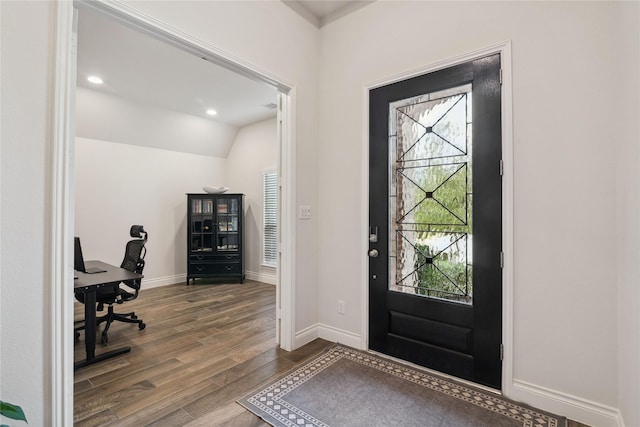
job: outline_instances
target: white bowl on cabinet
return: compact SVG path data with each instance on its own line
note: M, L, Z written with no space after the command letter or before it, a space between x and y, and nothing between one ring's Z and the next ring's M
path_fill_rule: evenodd
M224 193L230 189L227 187L208 186L204 186L203 189L206 193L211 194L220 194Z

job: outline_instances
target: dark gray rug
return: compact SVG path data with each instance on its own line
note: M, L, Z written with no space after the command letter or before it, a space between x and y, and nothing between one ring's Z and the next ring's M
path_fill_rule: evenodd
M520 426L531 427L565 427L566 419L510 401L495 394L463 385L363 352L337 345L306 364L238 402L273 426L304 427L382 426L459 427L471 426L504 427Z

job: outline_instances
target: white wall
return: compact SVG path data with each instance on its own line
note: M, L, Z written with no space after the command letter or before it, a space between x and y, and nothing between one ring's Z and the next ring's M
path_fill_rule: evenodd
M180 142L180 151L190 153L222 158L226 158L238 131L236 127L220 123L215 120L186 114L128 100L95 90L77 87L76 92L76 136L170 150L175 150L176 141Z
M243 192L245 196L245 215L244 219L245 241L245 266L247 278L275 284L276 274L275 268L262 266L263 252L262 240L263 236L263 173L270 170L276 172L278 151L276 119L272 118L241 128L227 158L227 180L232 192Z
M620 13L614 34L619 38L628 41L618 45L612 68L614 72L609 80L613 86L609 89L618 94L625 94L616 99L620 103L616 110L617 117L616 124L611 128L617 141L616 148L616 204L617 243L616 247L617 261L615 268L618 275L618 320L619 324L618 337L618 355L619 409L624 418L625 426L640 426L640 285L640 251L638 239L640 232L640 143L640 3L617 3Z
M81 237L84 259L99 259L117 266L122 262L126 242L130 240L129 229L132 224L141 224L149 234L143 284L145 288L185 281L186 276L187 204L186 192L202 193L203 185L226 185L226 160L221 158L171 151L78 137L75 146L75 235Z
M31 426L45 425L50 408L49 330L50 298L46 243L49 237L49 171L51 163L48 148L52 141L50 125L51 115L52 60L51 41L54 4L49 2L33 3L0 2L1 78L0 175L1 190L0 205L0 379L0 399L22 406Z
M361 196L368 190L362 181L362 142L368 133L363 124L368 109L363 95L366 85L511 39L513 52L514 200L514 223L515 247L513 396L597 425L615 425L618 396L618 249L623 243L637 253L637 190L635 183L622 194L615 192L617 181L638 180L637 171L616 171L616 147L623 147L637 164L637 133L613 134L627 89L637 89L637 52L632 57L618 57L620 46L637 47L637 4L624 7L610 3L540 2L377 2L321 29L318 192L319 323L324 329L349 338L362 335L361 274L363 230ZM631 320L624 333L633 350L623 357L625 369L632 369L630 357L637 355L638 318L628 310ZM627 234L617 237L614 222L618 200L623 208L635 208L635 219L627 219ZM627 403L640 396L631 383L638 383L637 367L632 370ZM637 256L632 265L624 263L627 287L636 276ZM612 69L613 64L632 68L616 82ZM336 314L336 300L346 300L346 315ZM624 309L637 311L637 303L628 302ZM628 290L624 295L637 297L637 291ZM637 102L630 111L638 118ZM627 31L615 30L622 24Z

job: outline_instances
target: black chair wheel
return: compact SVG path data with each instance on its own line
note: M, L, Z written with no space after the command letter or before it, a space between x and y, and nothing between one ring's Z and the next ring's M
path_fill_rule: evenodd
M101 343L102 345L106 345L108 342L108 335L104 333L102 333L101 338Z
M133 314L131 315L131 319L135 320L138 319L137 315Z
M139 323L139 330L142 330L146 328L146 324L144 322L140 322L142 323Z

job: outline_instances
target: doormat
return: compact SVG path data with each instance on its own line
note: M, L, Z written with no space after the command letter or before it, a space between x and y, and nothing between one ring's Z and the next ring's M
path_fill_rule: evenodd
M374 355L337 344L326 352L316 357L303 366L271 383L262 389L238 401L242 405L271 425L278 427L294 427L408 426L495 427L499 426L552 427L566 427L566 419L511 401L496 394L454 382L432 374L423 372Z

